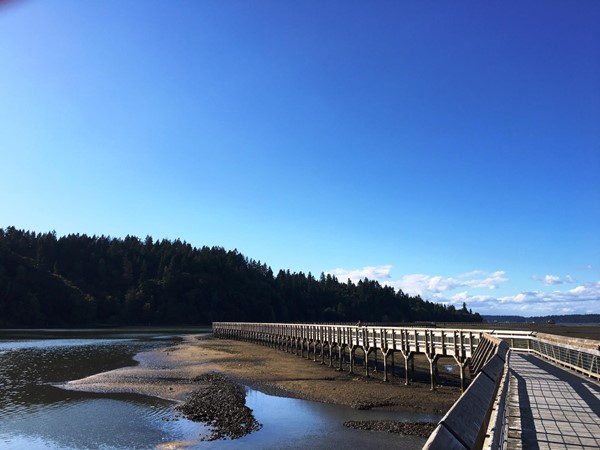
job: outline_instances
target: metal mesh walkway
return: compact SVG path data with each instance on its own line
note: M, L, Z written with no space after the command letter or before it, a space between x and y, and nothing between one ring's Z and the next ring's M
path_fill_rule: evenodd
M508 421L508 449L600 449L600 385L583 377L557 367L534 356L513 352L510 358L510 379L507 417Z

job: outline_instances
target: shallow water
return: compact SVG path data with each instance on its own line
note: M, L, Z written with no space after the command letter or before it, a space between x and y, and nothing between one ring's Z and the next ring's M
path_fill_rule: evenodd
M423 445L424 439L384 433L348 429L342 426L345 420L390 419L408 421L437 421L439 416L355 410L345 407L271 396L252 390L247 391L247 403L263 426L261 430L241 439L209 442L199 441L208 431L205 425L178 418L174 403L151 397L126 394L100 394L61 390L51 384L82 378L96 373L136 364L132 357L138 353L172 344L174 335L162 330L143 332L102 331L92 332L86 330L78 332L53 332L47 331L20 333L0 331L0 449L161 449L188 448L192 449L319 448L390 445L415 450Z
M185 420L171 421L166 420L173 415L172 404L143 397L130 396L118 398L70 399L55 404L50 408L39 408L22 415L13 415L3 420L0 426L0 447L15 449L91 449L95 448L118 449L141 449L154 448L157 444L185 438L193 438L203 431L203 426Z
M263 429L239 440L221 444L218 449L239 449L290 449L375 448L389 448L420 449L426 440L421 438L402 436L389 433L349 429L343 426L344 422L350 420L373 420L382 419L406 421L424 421L439 420L440 417L423 414L402 414L385 411L376 411L358 410L348 407L301 400L270 396L250 389L247 394L247 405L253 410L258 421L263 424Z

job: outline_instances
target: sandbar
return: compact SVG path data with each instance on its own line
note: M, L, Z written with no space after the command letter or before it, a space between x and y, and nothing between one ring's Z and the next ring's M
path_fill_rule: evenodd
M401 367L403 361L401 357L396 360L396 376L391 376L391 381L385 383L380 369L377 373L371 368L367 378L361 365L355 369L357 373L353 374L335 369L281 350L246 342L213 338L209 335L197 336L189 335L175 345L136 355L137 365L104 372L81 379L69 381L58 386L70 390L106 393L132 393L153 396L182 403L199 387L192 379L206 373L219 373L240 384L268 394L349 406L362 409L378 408L394 411L411 411L438 414L444 414L461 394L452 360L441 362L440 383L435 391L431 391L425 361L415 360L415 381L406 386Z

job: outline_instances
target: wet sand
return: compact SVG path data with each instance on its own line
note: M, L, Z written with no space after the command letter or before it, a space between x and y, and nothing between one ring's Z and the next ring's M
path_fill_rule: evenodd
M186 336L181 343L162 349L137 355L138 365L119 369L68 382L60 386L66 389L99 392L122 392L143 394L181 402L185 401L199 387L192 381L196 377L209 373L220 373L238 383L268 394L350 406L363 409L376 408L398 411L415 411L442 414L446 412L460 395L458 369L452 358L441 358L438 363L439 371L438 388L433 393L430 389L428 363L423 355L416 355L414 381L408 386L404 385L403 357L396 355L396 371L390 382L383 382L383 373L370 371L368 379L361 364L355 366L356 375L350 375L347 370L341 372L327 366L272 348L240 341L217 339L210 336ZM562 335L573 338L600 339L600 327L595 325L571 326L535 324L499 324L498 329L521 329Z
M178 408L186 417L212 424L214 430L207 439L236 438L260 428L261 424L255 421L251 411L244 405L243 390L240 398L235 393L244 385L268 394L349 406L359 409L383 409L387 411L432 413L442 415L453 405L460 395L458 368L452 358L439 358L438 388L434 391L430 389L429 366L424 355L415 355L415 371L411 385L405 385L403 358L396 354L395 370L390 370L390 381L384 383L380 357L378 370L374 370L374 360L369 361L369 377L365 376L359 350L354 374L349 374L347 363L343 371L276 349L246 342L213 338L209 335L197 336L185 336L181 342L165 348L136 355L138 365L105 372L78 380L70 381L59 386L66 389L106 393L133 393L158 397L178 402ZM348 421L344 425L353 428L426 436L434 424L426 423L405 423L385 421ZM582 339L595 338L599 327L561 327L561 334ZM536 327L538 332L553 331L551 326ZM240 429L239 421L253 425L246 429Z
M403 377L394 376L390 382L383 383L381 369L377 374L370 370L370 378L365 377L362 365L354 369L362 374L351 375L346 371L341 372L327 366L279 350L250 343L206 337L186 336L182 342L173 346L137 355L139 365L115 370L68 382L58 387L73 390L112 393L125 392L154 396L179 402L186 400L199 386L192 380L200 375L214 372L222 374L239 383L269 394L351 406L357 408L378 408L396 411L415 411L444 414L460 395L457 376L453 374L452 359L440 362L440 385L434 393L430 389L426 360L415 360L416 380L408 386L404 385L403 373L397 367L397 373ZM399 367L404 361L397 357L396 363Z

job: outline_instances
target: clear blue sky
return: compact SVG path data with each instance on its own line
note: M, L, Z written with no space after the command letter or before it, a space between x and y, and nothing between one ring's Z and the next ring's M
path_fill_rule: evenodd
M0 227L14 226L32 231L165 238L235 249L274 268L337 274L342 281L366 276L431 300L466 305L484 314L600 313L600 4L597 0L559 1L328 1L66 1L16 0L0 3Z

